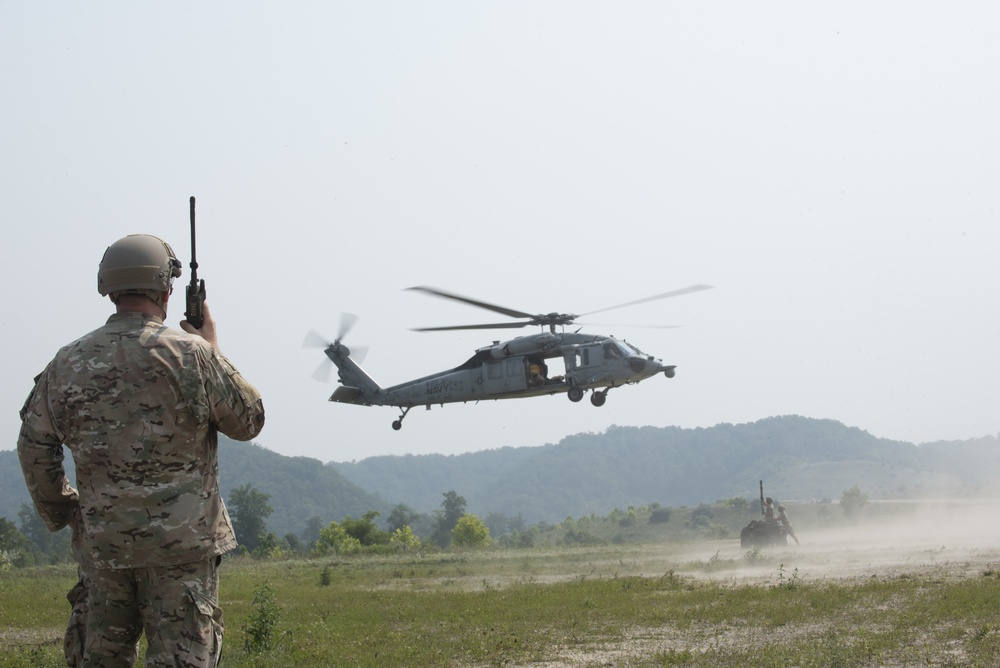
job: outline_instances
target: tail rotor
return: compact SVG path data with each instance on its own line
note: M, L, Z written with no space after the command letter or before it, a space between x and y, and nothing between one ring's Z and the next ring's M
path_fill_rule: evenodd
M322 348L326 354L326 358L315 371L311 374L311 378L319 382L328 383L331 375L333 364L330 358L330 351L342 349L357 362L362 362L367 352L367 346L358 346L352 351L341 344L342 339L347 335L357 322L358 318L355 314L345 312L341 314L341 321L337 338L332 342L315 330L310 330L306 335L302 343L303 348Z
M336 340L339 342L345 337L354 326L358 319L357 315L347 312L343 312L341 315L341 323L338 335Z

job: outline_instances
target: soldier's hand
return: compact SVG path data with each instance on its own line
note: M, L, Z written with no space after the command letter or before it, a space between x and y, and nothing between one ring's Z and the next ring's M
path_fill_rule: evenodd
M180 321L180 326L183 331L200 336L211 344L217 350L219 350L216 328L216 324L206 301L202 306L202 328L196 328L186 320Z

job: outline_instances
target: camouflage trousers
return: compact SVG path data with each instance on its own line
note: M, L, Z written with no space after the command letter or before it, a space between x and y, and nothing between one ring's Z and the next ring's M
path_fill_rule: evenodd
M146 667L214 668L219 662L223 632L222 610L218 606L217 557L207 561L163 567L127 569L98 569L80 567L81 580L68 594L72 609L64 644L67 665L71 667L131 668L137 660L139 638L144 631L147 639Z

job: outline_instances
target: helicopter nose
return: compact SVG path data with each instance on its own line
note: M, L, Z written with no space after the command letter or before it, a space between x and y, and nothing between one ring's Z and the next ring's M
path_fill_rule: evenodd
M632 372L637 374L642 373L645 369L647 364L647 360L641 357L631 356L628 361L629 367L632 371Z

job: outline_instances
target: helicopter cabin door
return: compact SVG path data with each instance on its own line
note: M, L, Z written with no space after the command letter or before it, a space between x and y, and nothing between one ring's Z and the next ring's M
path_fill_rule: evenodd
M484 365L484 391L489 395L519 391L527 388L527 374L524 357L519 356L500 360L489 360Z
M589 345L576 348L576 358L575 363L576 367L585 369L591 367L600 366L603 362L602 350L600 345Z
M571 382L584 383L604 361L600 345L586 345L574 348L563 355L566 366L566 376Z

